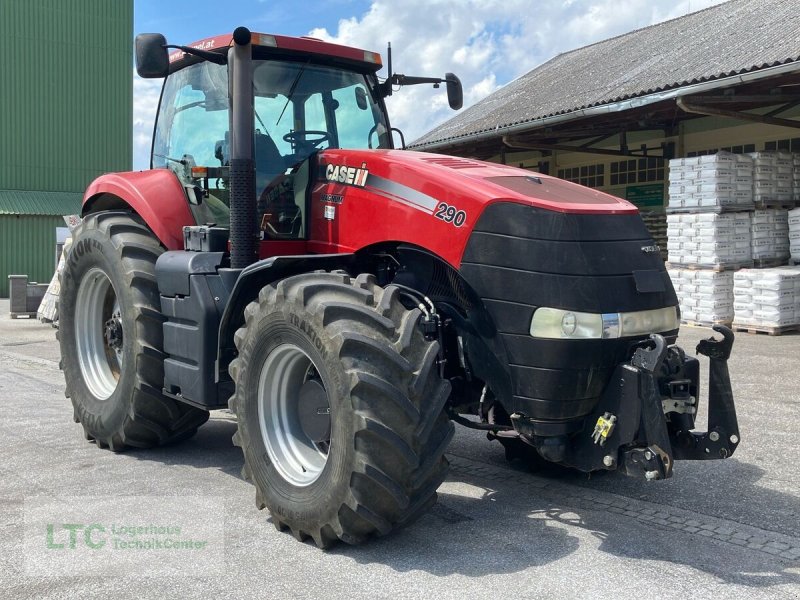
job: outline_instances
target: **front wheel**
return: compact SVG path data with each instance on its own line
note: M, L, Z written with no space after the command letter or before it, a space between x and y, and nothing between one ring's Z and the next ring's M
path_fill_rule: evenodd
M438 343L426 341L417 325L421 312L404 308L394 287L380 288L370 274L353 279L342 273L315 273L292 277L262 289L257 302L250 303L245 312L246 325L234 336L239 355L229 366L237 388L230 404L239 426L233 442L242 448L245 460L243 475L256 486L256 506L269 509L276 528L289 529L300 540L310 537L323 549L340 540L354 545L374 534L385 534L416 519L435 502L437 489L447 474L448 463L443 454L453 434L453 427L443 410L451 385L439 377L436 366Z

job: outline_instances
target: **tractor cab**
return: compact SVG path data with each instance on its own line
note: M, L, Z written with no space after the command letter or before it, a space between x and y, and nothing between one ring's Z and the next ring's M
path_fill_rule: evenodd
M341 60L308 52L289 55L270 46L255 46L252 63L253 150L258 218L263 239L297 239L305 236L305 197L309 180L309 157L326 148L392 148L391 134L375 71L379 63ZM180 51L173 54L170 71L163 88L155 129L151 167L172 169L186 190L191 210L198 224L212 223L228 228L230 211L231 109L232 96L229 92L229 65L196 60ZM309 46L323 44L314 40L307 40ZM257 36L271 40L273 36Z

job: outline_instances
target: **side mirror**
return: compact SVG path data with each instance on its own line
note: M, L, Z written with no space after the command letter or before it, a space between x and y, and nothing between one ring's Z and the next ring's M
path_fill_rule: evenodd
M168 51L166 47L167 42L164 36L158 33L144 33L136 36L135 41L135 55L136 69L139 76L143 78L162 78L167 76L169 72L169 62Z
M463 89L459 78L454 73L446 73L445 77L448 100L449 106L454 110L459 110L463 104Z

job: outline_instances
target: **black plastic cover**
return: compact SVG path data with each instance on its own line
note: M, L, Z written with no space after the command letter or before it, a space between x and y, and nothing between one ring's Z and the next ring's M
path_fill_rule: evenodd
M159 290L162 296L190 295L190 276L194 274L215 274L223 259L223 252L206 252L168 251L159 256L156 265L156 274Z
M229 236L229 230L226 228L203 225L199 226L187 226L183 227L184 245L185 250L201 252L226 252Z
M156 273L161 295L161 310L167 319L163 326L164 351L167 355L164 364L164 393L193 405L211 409L225 407L232 392L232 384L228 382L217 383L216 378L216 365L219 325L222 313L228 299L228 291L221 276L216 273L222 259L222 253L208 253L176 251L164 253L156 263Z

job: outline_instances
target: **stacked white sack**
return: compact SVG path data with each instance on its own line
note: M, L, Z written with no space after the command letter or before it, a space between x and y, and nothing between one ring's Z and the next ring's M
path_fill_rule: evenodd
M793 159L793 198L795 202L800 202L800 153L795 153L792 155Z
M714 267L721 265L739 264L751 260L750 213L696 213L694 214L672 214L667 216L668 252L668 260L672 263Z
M774 259L786 260L790 255L789 236L788 213L785 209L766 209L764 210L756 210L752 213L751 224L751 236L752 256L753 260Z
M669 175L668 204L669 208L698 208L736 205L746 208L753 203L753 162L749 155L734 154L726 152L718 152L718 154L687 158L669 160Z
M800 261L800 208L795 208L795 209L788 211L788 220L789 234L790 252L791 258L796 261Z
M668 271L678 298L682 320L693 322L710 323L731 322L734 316L733 301L733 272L729 271L718 272L706 270L676 269L669 269Z
M800 267L781 266L767 269L743 269L734 273L734 325L745 326L782 327L800 324Z
M777 155L773 152L755 152L748 154L753 160L753 197L755 203L772 202L777 201Z

